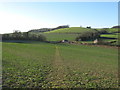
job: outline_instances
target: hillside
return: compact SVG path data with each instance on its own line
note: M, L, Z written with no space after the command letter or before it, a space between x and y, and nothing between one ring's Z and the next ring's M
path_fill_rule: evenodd
M71 28L66 28L58 29L53 31L45 32L42 34L46 36L48 41L58 41L66 39L70 41L75 41L75 38L79 36L81 33L88 32L98 32L94 29L90 29L81 27L69 27Z
M99 29L95 29L99 31L104 30L108 32L109 33L114 33L119 32L119 29L117 28L103 28Z
M97 30L91 29L80 27L69 27L71 28L66 28L58 29L53 31L45 32L46 33L75 33L75 34L84 32L89 31L95 31Z
M118 37L119 33L118 28L99 28L101 29L96 28L92 28L78 27L74 27L62 26L58 26L58 27L51 31L47 31L47 30L48 29L44 28L45 31L40 31L36 30L25 32L21 33L23 32L21 32L17 34L16 35L15 37L18 37L19 38L14 39L16 40L19 39L20 41L20 39L21 36L22 41L26 36L26 40L41 40L41 38L42 36L45 42L45 40L48 41L58 41L65 40L72 41L76 41L76 38L80 36L84 35L84 37L89 37L85 40L81 40L80 42L87 42L87 43L91 41L92 43L96 38L97 40L97 37L95 37L91 39L90 38L89 34L90 35L91 33L91 36L95 36L94 32L95 33L97 33L98 38L103 41L104 42L112 42L110 41L117 42L115 43L114 44L118 43L117 44L117 45L119 44L118 41L119 38ZM13 35L15 34L10 34L8 35L9 34L5 35L2 36L5 36L6 39L6 36L9 40L11 37L11 36L15 36ZM29 34L28 37L29 35L29 39L27 39L27 34ZM10 38L7 37L10 36L8 37L10 37ZM17 36L20 36L20 37L19 37Z
M80 36L82 33L86 32L90 33L88 32L99 32L100 34L100 40L102 40L104 42L112 42L112 41L116 43L111 43L111 45L119 45L118 40L119 38L118 37L119 33L118 28L108 28L94 29L87 28L77 27L71 27L69 28L58 29L56 30L42 33L46 36L46 37L48 41L55 41L66 40L64 39L71 41L75 41L76 37ZM88 43L91 42L91 43L94 41L81 41L84 42Z
M69 28L69 25L61 25L63 26L59 26L55 28L47 28L35 29L30 30L27 32L38 32L36 33L41 32L46 32L55 30L65 28Z

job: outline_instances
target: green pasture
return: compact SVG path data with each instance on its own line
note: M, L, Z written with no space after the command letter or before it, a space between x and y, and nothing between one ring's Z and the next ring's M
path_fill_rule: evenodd
M88 31L94 31L94 30L80 27L71 27L69 28L64 28L51 31L47 32L44 33L80 33Z
M45 35L48 41L58 41L67 39L67 40L71 41L75 41L75 38L81 34L70 34L60 33L62 34L54 33L44 33L46 34L42 34Z
M105 37L112 38L118 38L118 35L120 35L120 33L115 33L113 34L102 34L101 37Z
M111 28L105 29L99 28L101 29L97 29L98 31L103 30L105 30L109 32L109 33L118 32L120 30L117 28Z
M81 33L88 32L88 34L90 30L90 32L94 32L99 31L104 29L98 29L94 30L96 29L91 29L80 27L69 27L71 28L67 28L59 29L47 32L41 33L33 33L33 32L29 34L36 34L34 35L43 34L47 39L47 41L55 41L66 40L64 39L71 41L75 41L76 37L80 35ZM116 40L117 42L117 39L110 39L113 38L118 38L119 33L113 33L111 32L115 32L119 30L116 28L110 28L106 29L103 30L106 30L110 33L112 34L101 34L101 37L106 37L109 39L102 38L103 41L112 41ZM90 41L82 41L85 42L92 42Z
M110 44L113 45L120 45L118 41L119 41L119 37L120 33L114 33L110 34L102 34L101 37L105 37L109 39L102 39L102 41L108 41L106 42L115 41L117 42ZM116 39L115 40L115 38L116 38Z

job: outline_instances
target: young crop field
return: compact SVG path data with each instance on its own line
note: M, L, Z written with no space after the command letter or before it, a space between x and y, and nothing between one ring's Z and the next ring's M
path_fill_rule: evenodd
M60 44L38 43L4 43L6 42L2 43L3 48L2 49L2 57L3 73L2 79L3 81L3 88L7 87L14 88L102 88L117 88L118 86L118 51L116 48L100 47L90 46L84 45L80 45Z

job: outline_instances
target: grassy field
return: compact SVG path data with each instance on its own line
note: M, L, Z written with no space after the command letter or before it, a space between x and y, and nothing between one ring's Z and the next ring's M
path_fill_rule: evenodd
M82 45L59 44L38 43L3 43L3 72L3 87L26 88L55 88L84 88L82 87L89 88L97 88L101 87L106 88L111 87L112 88L118 87L118 80L117 76L118 70L118 52L116 48L112 48L98 47Z
M75 38L80 35L78 34L66 34L64 33L60 34L56 33L58 34L54 33L43 33L45 34L42 34L46 36L48 41L55 41L66 40L64 39L71 41L75 41Z
M109 32L109 33L118 32L120 30L117 28L109 28L107 29L97 29L98 31L105 30Z
M89 31L94 31L94 30L81 27L69 27L71 28L66 28L54 30L53 31L45 32L46 33L79 33Z
M42 33L33 33L36 34L41 34L45 35L48 41L58 41L67 39L67 40L71 41L75 41L76 37L80 35L80 33L86 32L89 31L95 32L95 30L85 28L79 27L71 27L69 28L64 28L51 31Z
M99 30L103 30L103 29L98 29L94 30L95 29L89 29L81 27L72 27L68 28L58 29L56 30L43 33L47 38L48 41L58 41L66 39L70 41L75 41L76 37L80 35L80 33L91 31L89 32L96 32L96 30L101 31ZM112 34L101 34L101 37L104 37L100 39L103 41L117 41L117 43L113 43L116 45L118 45L118 38L119 33L114 33L112 32L116 32L119 30L116 28L108 28L110 29L105 29L106 30L110 33ZM86 41L84 42L89 42L90 41ZM83 42L85 41L81 41Z
M101 40L109 42L112 41L116 41L116 42L111 45L120 45L120 43L118 41L119 41L119 37L120 33L114 33L110 34L103 34L100 36L104 39Z
M43 34L45 37L46 35L47 41L55 41L66 40L64 39L71 41L75 41L76 37L80 35L81 33L88 32L95 32L97 31L95 30L100 31L104 29L95 29L97 30L91 29L80 27L71 27L69 28L64 28L55 30L42 33L31 33L33 34L37 34L35 35L39 34ZM104 41L118 41L118 37L119 33L113 33L111 32L116 32L119 30L116 28L111 28L107 29L104 30L106 30L110 33L112 34L101 34L101 37L105 37L101 39ZM91 42L89 41L81 41L84 42ZM115 38L117 39L114 39Z
M112 38L118 38L118 35L120 35L120 33L115 33L113 34L102 34L101 37L105 37Z

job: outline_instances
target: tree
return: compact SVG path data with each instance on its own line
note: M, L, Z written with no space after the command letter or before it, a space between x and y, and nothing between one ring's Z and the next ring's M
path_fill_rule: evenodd
M29 32L23 32L23 39L28 40L29 40Z
M85 27L91 29L91 26L90 26Z
M44 35L40 34L40 36L39 34L37 40L42 41L46 41L46 37Z
M2 36L2 40L9 40L10 38L9 39L9 34L3 34Z
M81 40L82 41L93 40L99 38L100 36L99 32L92 32L88 31L90 32L85 32L78 36L78 38L77 36L75 40L77 41Z
M108 30L106 29L102 29L104 30L100 30L99 33L102 34L107 34L108 32Z
M22 33L21 32L20 30L15 30L13 33L13 39L18 40L22 39L21 38Z

